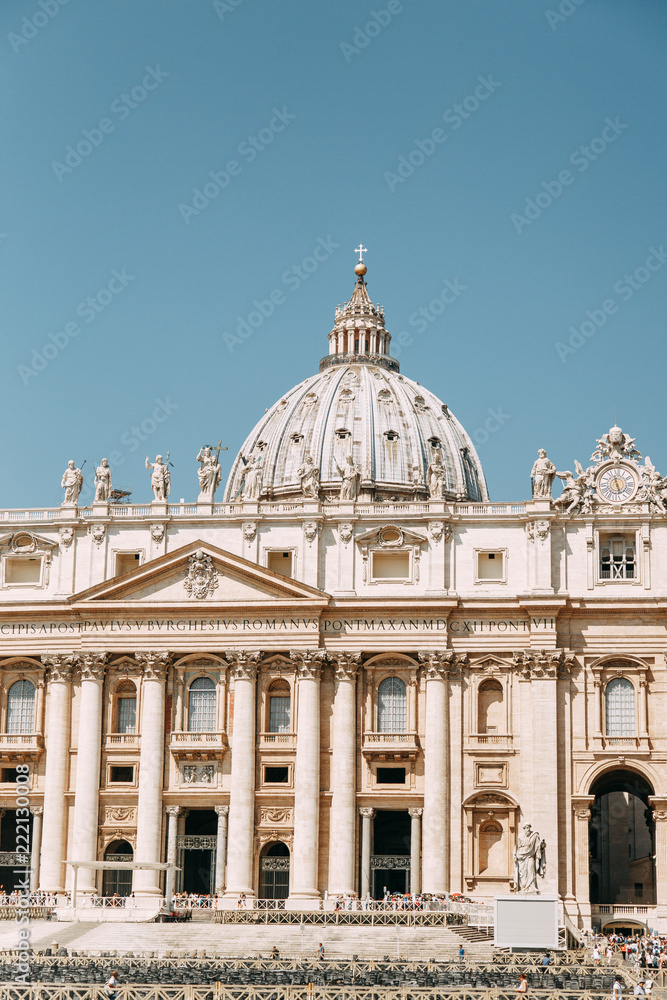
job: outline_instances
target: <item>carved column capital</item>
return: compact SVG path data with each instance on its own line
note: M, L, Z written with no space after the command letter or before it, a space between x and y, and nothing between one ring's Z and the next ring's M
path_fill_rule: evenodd
M78 661L81 673L82 680L93 680L98 681L104 678L105 665L108 658L108 653L93 653L87 652L78 656Z
M323 650L290 650L290 658L295 664L297 676L301 679L319 679L322 664L326 659L326 652Z
M43 814L43 806L36 806L30 808L31 813L35 816L42 816ZM4 810L3 813L4 815Z
M443 680L455 676L458 672L460 667L468 663L468 657L466 653L458 654L451 650L435 651L424 653L419 652L419 659L424 665L424 675L426 680Z
M576 666L575 654L561 650L534 650L530 649L513 653L513 665L525 679L568 677Z
M228 816L230 807L227 805L216 805L214 808L218 816Z
M372 807L360 807L359 812L360 816L371 819L375 816L375 809Z
M42 654L41 659L45 666L49 668L48 678L50 682L67 682L71 680L72 671L75 664L75 654L68 654L56 653L54 654Z
M149 651L148 652L136 651L134 655L137 661L143 669L143 676L145 680L165 680L168 667L171 661L172 655L170 652Z
M423 808L408 808L408 812L411 818L420 818L423 814Z
M337 681L352 681L356 680L358 669L362 654L360 650L353 652L338 652L329 654L329 660L333 663L335 670L335 677Z
M224 655L229 665L231 674L234 680L254 680L256 677L258 665L264 655L262 651L231 650L233 651L226 651Z
M167 805L166 808L166 815L171 816L178 817L181 811L180 806L176 805Z

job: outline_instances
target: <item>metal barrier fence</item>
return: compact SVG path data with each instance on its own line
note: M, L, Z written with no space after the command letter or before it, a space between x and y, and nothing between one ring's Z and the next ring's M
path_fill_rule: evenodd
M465 921L463 915L439 911L405 911L382 910L356 911L352 910L326 911L250 910L214 910L214 922L222 924L314 924L396 926L430 926L463 925Z
M284 985L262 986L251 985L171 986L135 986L118 989L118 1000L315 1000L395 1000L399 998L403 1000L516 1000L516 990L480 989L465 987L420 987L411 985L393 986L357 986L309 983L302 985ZM41 984L22 985L4 984L0 988L0 1000L106 1000L105 990L97 985L56 986ZM530 989L531 1000L605 1000L609 995L603 992Z

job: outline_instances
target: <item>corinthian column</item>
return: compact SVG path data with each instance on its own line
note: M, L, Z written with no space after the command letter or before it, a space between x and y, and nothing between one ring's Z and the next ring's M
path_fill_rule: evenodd
M76 775L73 830L72 859L79 861L95 861L97 857L97 840L99 800L102 716L102 695L106 653L84 653L79 660L81 675L81 696ZM95 877L93 869L78 869L78 891L92 893L96 891Z
M176 873L175 869L177 857L177 833L178 819L180 808L178 805L171 805L166 807L166 812L168 819L167 846L167 862L174 866L166 871L166 882L165 897L167 910L171 908Z
M30 891L34 892L38 889L39 883L39 864L42 834L42 823L43 806L31 807L33 816L32 837Z
M361 658L361 652L353 653L339 653L334 655L336 687L334 699L331 774L331 785L332 795L329 832L329 875L328 890L330 895L354 893L356 888L356 860L355 845L356 823L356 687L357 667Z
M456 667L457 658L454 653L433 652L419 655L425 666L426 696L425 725L425 757L422 849L422 891L430 893L443 893L448 890L449 874L449 819L448 796L449 767L448 676Z
M74 661L74 655L55 654L42 656L42 661L48 668L48 717L46 731L46 762L43 806L44 810L40 870L40 887L48 891L62 891L64 887L64 874L66 814L67 809L65 795L68 783L71 712L71 674Z
M227 864L227 887L225 896L228 900L237 899L240 893L245 893L246 897L253 897L253 851L255 784L255 696L257 666L262 656L261 652L230 651L225 654L234 682L234 699L232 745L231 778Z
M135 652L136 661L143 667L141 724L140 728L141 742L137 816L137 826L135 860L154 863L161 861L162 829L162 803L164 756L165 692L166 673L172 654L165 652ZM147 869L134 871L133 889L135 896L162 896L159 880L160 871Z
M312 909L319 906L320 895L318 887L319 810L320 788L320 676L321 666L326 654L321 650L311 651L290 651L290 657L295 662L298 680L297 686L298 710L294 805L294 841L291 862L292 884L287 906L293 909Z

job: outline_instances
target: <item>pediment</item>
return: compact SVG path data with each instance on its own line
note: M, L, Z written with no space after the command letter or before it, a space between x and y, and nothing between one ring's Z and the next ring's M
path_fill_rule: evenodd
M125 575L108 580L70 598L70 603L89 605L93 604L130 603L150 605L179 605L193 610L204 607L277 604L284 605L313 605L326 606L330 600L328 595L303 583L290 579L229 552L220 549L206 542L196 541L149 562Z
M380 527L372 529L356 535L355 540L364 545L377 545L388 548L399 548L409 545L420 545L426 541L426 536L393 523L389 523Z

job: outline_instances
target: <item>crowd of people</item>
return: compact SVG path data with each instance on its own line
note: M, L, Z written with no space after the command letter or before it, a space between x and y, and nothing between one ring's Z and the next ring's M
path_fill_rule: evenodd
M632 966L637 970L661 970L667 968L667 936L659 936L655 934L629 936L611 933L607 935L587 934L587 942L591 950L594 965L614 965L620 960Z
M383 898L379 900L372 898L370 893L361 898L351 894L340 895L333 897L335 911L353 910L418 911L440 911L452 909L452 904L470 904L474 902L461 894L397 893L391 893L386 889ZM328 897L325 893L325 909Z
M174 909L202 909L214 907L215 897L210 894L202 894L181 892L173 894L172 901L172 905Z

